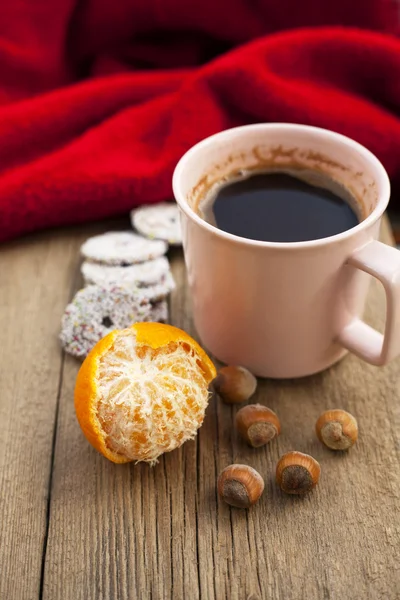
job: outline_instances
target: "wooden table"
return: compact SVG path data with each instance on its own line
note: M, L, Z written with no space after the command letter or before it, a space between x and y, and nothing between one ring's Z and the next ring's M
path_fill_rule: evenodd
M94 451L84 438L74 417L73 390L79 362L61 352L57 338L63 309L80 284L78 247L87 236L112 228L110 223L35 235L0 248L0 288L0 424L0 600L24 600L42 598L49 600L196 600L295 600L400 599L400 492L399 469L400 395L400 360L378 370L350 356L326 373L298 381L260 381L256 399L279 413L283 427L281 437L266 448L252 450L239 440L232 423L236 410L212 398L204 423L196 440L163 457L153 469L144 464L113 465ZM230 509L216 497L216 479L221 469L232 462L249 463L264 475L267 487L260 503L249 511ZM322 474L318 490L303 499L283 495L274 484L274 471L279 455L291 449L309 452L321 462ZM330 407L341 407L353 413L360 423L360 442L348 454L334 453L321 446L314 435L314 425L319 413ZM181 252L176 250L171 256L177 287L171 299L171 322L194 334ZM369 322L382 328L384 317L384 300L378 284L374 284L367 312ZM382 237L390 243L390 233L386 222Z

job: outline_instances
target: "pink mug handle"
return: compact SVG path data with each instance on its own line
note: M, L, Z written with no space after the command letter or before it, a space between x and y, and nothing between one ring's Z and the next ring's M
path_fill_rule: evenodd
M394 248L374 240L354 252L346 263L364 271L380 280L384 287L386 294L386 303L387 309L385 330L383 335L378 332L360 319L356 317L342 330L338 337L339 344L366 361L374 365L382 365L387 363L400 353L400 252Z

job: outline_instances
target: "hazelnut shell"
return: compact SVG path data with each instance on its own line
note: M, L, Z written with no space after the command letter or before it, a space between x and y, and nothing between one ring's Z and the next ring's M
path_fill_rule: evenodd
M258 472L250 466L241 464L234 464L225 468L218 477L218 492L225 502L237 508L248 508L258 501L264 490L264 480Z
M214 389L223 400L224 402L232 404L241 403L247 400L255 393L257 385L257 380L253 374L244 367L238 366L227 366L219 369L217 376L213 382Z
M318 419L316 425L316 432L319 440L332 450L347 450L358 440L358 427L356 419L349 413L340 409L334 409L323 412Z
M275 437L280 434L281 428L280 422L278 416L270 409L260 404L250 404L240 409L236 416L236 425L240 434L247 443L253 447L259 447L265 445Z
M302 495L312 490L318 483L321 471L319 463L312 456L296 451L292 451L282 456L278 462L276 470L276 481L283 491L289 494Z

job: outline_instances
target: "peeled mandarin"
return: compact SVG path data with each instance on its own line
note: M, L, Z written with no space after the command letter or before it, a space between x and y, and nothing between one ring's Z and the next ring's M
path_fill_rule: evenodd
M97 343L83 363L78 374L75 389L75 408L78 421L86 438L100 453L115 463L123 463L131 461L144 461L154 464L160 455L175 449L194 437L203 420L209 397L208 385L216 375L215 367L203 349L184 331L166 324L145 322L135 324L127 329L113 331Z

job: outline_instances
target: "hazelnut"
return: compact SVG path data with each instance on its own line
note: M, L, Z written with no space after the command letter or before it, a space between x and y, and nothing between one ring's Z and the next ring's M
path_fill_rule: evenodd
M325 411L319 418L316 424L316 432L319 439L329 448L333 450L347 450L357 441L358 435L358 427L356 419L349 413L343 410L337 409Z
M262 494L264 489L264 481L260 474L253 468L249 466L241 464L234 464L225 468L220 474L218 480L218 493L227 504L239 508L248 508L257 502Z
M282 456L278 462L276 470L276 481L283 491L289 494L293 494L302 495L312 490L318 483L320 475L320 465L313 457L296 451L292 451Z
M257 385L257 380L252 373L245 368L240 366L227 366L220 369L213 383L215 391L220 395L224 402L232 404L240 403L248 400L255 392Z
M251 446L256 448L265 445L275 437L280 434L281 428L279 419L273 411L263 405L257 404L252 404L244 407L239 410L236 416L236 425L239 432L245 441Z

